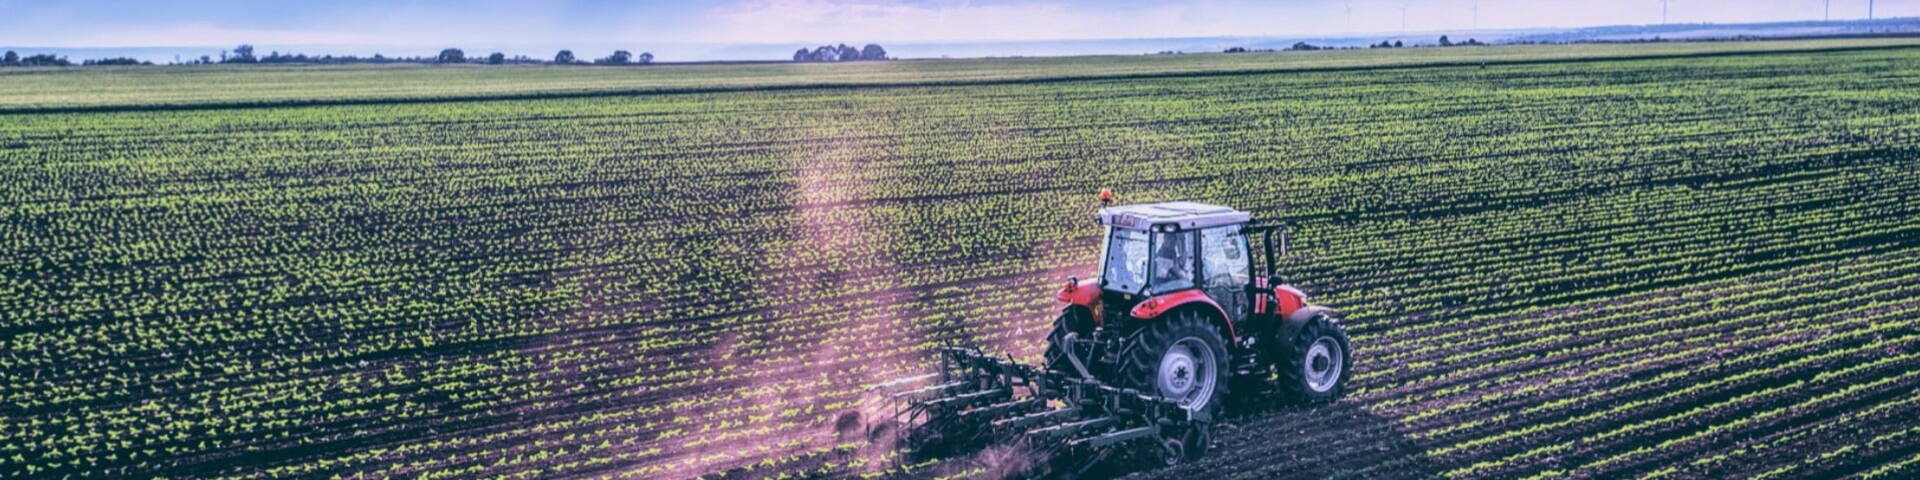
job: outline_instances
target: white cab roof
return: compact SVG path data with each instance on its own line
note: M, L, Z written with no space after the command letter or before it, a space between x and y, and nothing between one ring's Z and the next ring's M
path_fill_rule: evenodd
M1169 225L1178 230L1185 230L1248 222L1251 218L1250 214L1227 207L1194 202L1179 201L1159 203L1130 205L1102 208L1095 219L1102 224L1119 228L1142 230L1159 229L1161 225Z

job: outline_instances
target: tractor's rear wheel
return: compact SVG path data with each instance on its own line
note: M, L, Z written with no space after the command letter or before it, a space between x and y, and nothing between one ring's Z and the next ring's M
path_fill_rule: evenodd
M1076 338L1085 339L1092 334L1094 327L1090 310L1084 306L1074 305L1066 308L1056 320L1052 329L1047 338L1048 343L1044 355L1045 367L1050 370L1061 372L1074 377L1081 377L1081 373L1067 356L1076 351L1068 343L1068 335L1073 334ZM1081 358L1083 365L1091 359Z
M1335 319L1326 315L1318 315L1311 319L1290 338L1279 338L1281 345L1277 366L1280 388L1291 401L1304 404L1316 404L1332 402L1344 395L1346 383L1352 375L1351 350L1348 336Z
M1177 402L1189 411L1212 413L1227 395L1229 357L1223 335L1204 313L1193 309L1181 309L1167 316L1152 320L1133 335L1117 369L1124 387L1154 393Z

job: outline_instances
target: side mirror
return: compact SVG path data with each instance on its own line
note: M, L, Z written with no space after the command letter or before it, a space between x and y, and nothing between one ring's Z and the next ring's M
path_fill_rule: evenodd
M1287 249L1287 237L1289 227L1284 225L1278 229L1279 239L1279 247L1276 255L1283 257L1286 255Z

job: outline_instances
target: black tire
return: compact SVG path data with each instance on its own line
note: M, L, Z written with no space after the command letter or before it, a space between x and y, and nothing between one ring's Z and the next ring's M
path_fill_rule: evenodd
M1185 308L1150 321L1130 338L1116 371L1123 387L1135 389L1145 393L1167 395L1156 385L1163 357L1180 341L1194 339L1212 349L1212 392L1201 405L1189 407L1193 411L1214 414L1228 394L1230 373L1229 369L1230 357L1222 334L1208 315L1197 309Z
M1048 344L1044 354L1044 364L1047 369L1064 373L1070 376L1079 377L1080 373L1066 356L1065 337L1070 332L1083 339L1088 338L1094 329L1091 313L1085 306L1073 305L1063 310L1062 314L1057 318L1051 331L1047 337ZM1083 363L1090 359L1082 358Z
M1279 357L1276 366L1280 392L1289 402L1308 405L1321 404L1336 401L1344 395L1347 383L1353 374L1352 354L1349 338L1335 318L1322 314L1310 319L1289 338L1280 339ZM1315 345L1323 342L1322 349L1316 352Z

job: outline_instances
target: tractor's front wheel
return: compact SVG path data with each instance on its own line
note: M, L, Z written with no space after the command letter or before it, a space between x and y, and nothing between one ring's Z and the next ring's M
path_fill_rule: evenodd
M1173 400L1189 411L1212 413L1227 393L1229 357L1223 335L1204 313L1193 309L1181 309L1167 316L1151 320L1134 334L1117 370L1126 387L1146 392L1156 392L1164 398Z
M1280 388L1293 401L1308 405L1332 402L1344 394L1346 383L1352 375L1350 342L1345 330L1330 316L1320 315L1311 319L1289 338L1280 338L1280 357L1277 365Z

